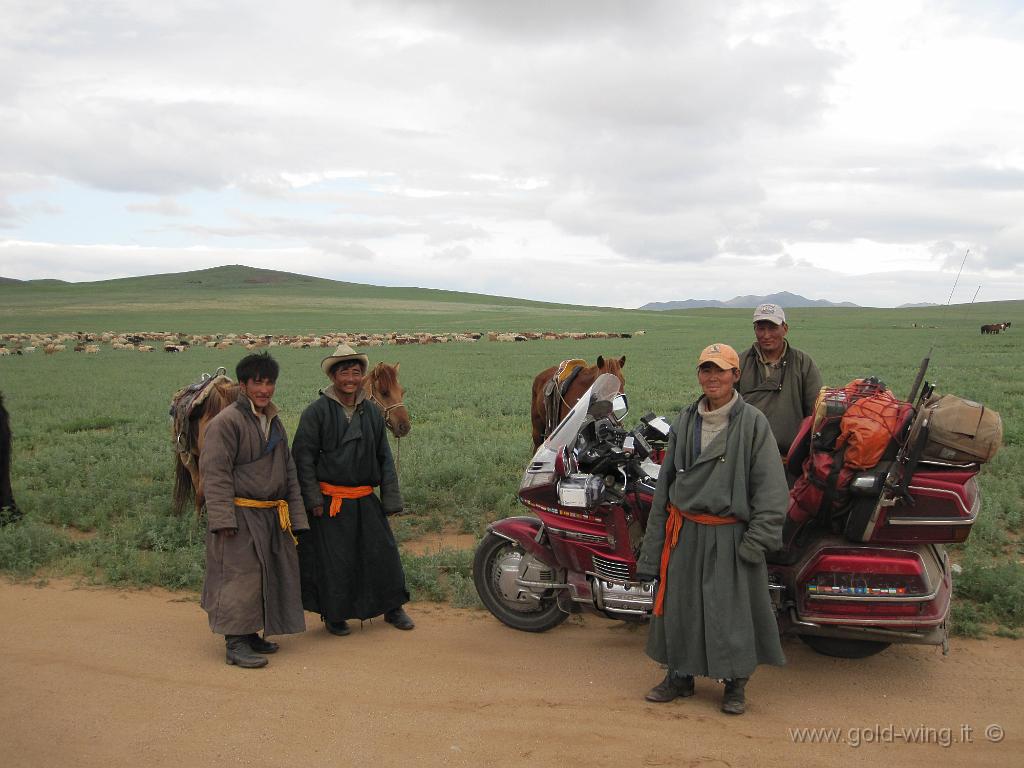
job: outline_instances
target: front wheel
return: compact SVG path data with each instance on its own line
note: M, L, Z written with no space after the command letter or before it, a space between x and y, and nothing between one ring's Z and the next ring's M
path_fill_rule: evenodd
M520 587L515 583L525 558L532 560L527 569L531 581L553 581L550 570L514 543L493 533L488 533L479 544L474 557L473 572L474 584L482 602L495 617L508 626L522 631L541 632L551 629L562 623L569 616L559 606L551 589L538 596L533 590Z
M889 647L890 643L882 641L875 641L837 638L806 635L800 635L800 639L815 651L824 655L841 658L855 659L866 658L881 652Z

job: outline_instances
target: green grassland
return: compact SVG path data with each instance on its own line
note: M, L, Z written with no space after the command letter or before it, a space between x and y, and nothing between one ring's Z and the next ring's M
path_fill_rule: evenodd
M528 400L535 373L568 357L625 356L631 423L648 410L671 415L696 397L695 359L702 346L720 340L741 348L753 342L749 310L694 310L663 313L572 307L416 289L382 289L323 281L234 268L83 285L26 284L0 285L0 331L145 331L289 333L335 331L646 330L630 339L399 346L367 349L372 361L399 362L414 431L400 443L400 478L410 515L394 520L397 538L407 541L436 530L482 534L488 521L519 512L514 493L531 451ZM173 391L221 365L231 370L245 350L196 348L179 354L117 352L105 346L99 355L64 353L0 357L0 382L15 431L13 485L26 519L0 530L0 569L23 577L69 574L102 583L194 589L201 583L203 529L193 516L170 515L173 460L166 410ZM984 508L968 543L950 549L964 572L957 578L956 629L971 634L988 627L1013 636L1024 626L1024 503L1024 302L917 309L793 309L790 314L790 342L814 356L828 385L840 385L857 376L876 374L905 398L923 357L932 352L928 378L939 389L983 402L1002 413L1005 447L981 474ZM472 604L468 551L406 557L410 583L418 597ZM288 431L326 381L318 366L325 349L272 348L283 369L276 398ZM1013 328L999 336L979 336L980 323L1012 320ZM252 276L270 282L245 283Z

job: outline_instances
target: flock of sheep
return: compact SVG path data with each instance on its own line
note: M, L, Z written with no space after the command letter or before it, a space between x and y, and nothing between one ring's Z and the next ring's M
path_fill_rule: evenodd
M0 334L0 356L20 355L40 350L47 355L72 350L89 354L99 353L102 344L109 344L111 349L144 352L151 352L159 348L169 353L181 352L195 346L223 349L238 346L249 350L273 346L334 348L343 343L355 347L375 347L389 345L454 343L470 343L484 340L498 342L519 342L536 340L628 338L643 335L644 330L631 333L601 332L530 332L512 333L508 332L422 333L409 334L391 333L333 333L318 335L263 335L247 333L239 334L185 334L160 332L126 333L107 332L96 334L82 332L49 334Z

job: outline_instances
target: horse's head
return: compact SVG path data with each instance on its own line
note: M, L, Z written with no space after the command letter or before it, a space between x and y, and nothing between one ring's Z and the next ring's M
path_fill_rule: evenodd
M625 381L623 371L626 361L625 355L618 359L607 359L602 356L598 356L597 363L598 373L610 373L614 375L619 379L624 391Z
M380 407L383 412L386 425L396 438L404 437L411 431L411 424L408 411L403 403L404 391L398 379L399 364L391 365L381 362L372 369L364 380L364 389L368 398Z

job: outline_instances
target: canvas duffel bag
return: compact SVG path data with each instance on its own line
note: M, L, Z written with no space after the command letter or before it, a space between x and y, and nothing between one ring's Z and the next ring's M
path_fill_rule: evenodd
M951 462L986 462L992 459L1002 443L1003 429L1001 419L997 412L978 403L949 394L928 399L922 406L911 432L911 441L915 440L926 419L928 426L928 438L922 451L922 458L930 458Z

